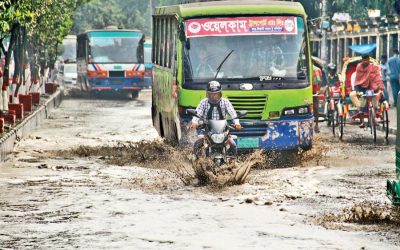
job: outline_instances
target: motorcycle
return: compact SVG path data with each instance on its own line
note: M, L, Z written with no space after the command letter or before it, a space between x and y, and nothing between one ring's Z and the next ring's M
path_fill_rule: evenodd
M198 159L204 152L206 157L210 157L216 167L220 166L228 161L228 152L230 148L229 140L230 138L234 139L234 136L230 134L229 130L234 128L230 126L226 120L208 120L198 116L196 110L192 109L188 109L187 112L188 114L199 118L199 124L198 129L201 129L204 133L199 135L199 140L195 142L194 150L194 154ZM239 111L237 117L232 119L243 118L247 113L247 111Z

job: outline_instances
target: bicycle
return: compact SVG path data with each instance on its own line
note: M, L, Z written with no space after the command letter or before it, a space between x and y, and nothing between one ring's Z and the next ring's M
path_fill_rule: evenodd
M367 128L368 126L373 137L374 143L376 143L377 136L376 132L378 123L381 123L385 134L385 140L388 144L389 126L389 119L388 115L389 105L386 100L381 101L381 93L377 94L372 90L368 90L359 96L366 98L366 105L361 109L365 109L364 110L351 117L353 121L357 121L359 118L361 125L366 117L367 119ZM339 137L342 141L344 132L344 128L346 124L359 125L359 123L351 122L346 122L349 112L348 103L343 102L343 100L337 104L337 109L341 111L339 114ZM376 106L378 102L380 106ZM376 98L376 101L373 99Z

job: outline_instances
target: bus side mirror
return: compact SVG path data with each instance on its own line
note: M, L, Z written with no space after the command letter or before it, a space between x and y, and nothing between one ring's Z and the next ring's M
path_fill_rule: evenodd
M185 44L185 47L188 51L190 48L190 40L187 38L186 37L183 23L180 23L179 25L178 32L179 40Z

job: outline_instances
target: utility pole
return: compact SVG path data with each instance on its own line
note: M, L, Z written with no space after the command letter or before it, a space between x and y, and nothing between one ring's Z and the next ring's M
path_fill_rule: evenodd
M152 30L153 20L152 13L153 15L153 1L151 0L149 0L149 6L148 6L150 14L150 30Z
M327 31L329 27L329 20L327 16L327 0L322 0L322 4L321 9L322 9L321 24L322 33L321 48L321 57L323 65L323 69L326 73L326 68L328 61L327 63L328 57L328 42Z

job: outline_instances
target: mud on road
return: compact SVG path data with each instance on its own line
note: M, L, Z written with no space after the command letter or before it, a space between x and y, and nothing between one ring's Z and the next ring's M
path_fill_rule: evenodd
M383 140L374 145L365 131L354 129L344 142L332 137L327 128L317 135L313 150L295 156L272 153L266 156L255 155L244 157L238 161L238 167L251 163L251 171L242 185L199 185L190 155L190 149L173 148L160 141L152 127L150 116L150 93L144 92L137 101L82 98L75 97L64 101L59 109L52 114L52 118L44 123L41 129L16 145L15 153L0 169L0 249L29 248L65 248L188 249L206 248L217 249L279 248L336 249L396 249L400 247L400 231L398 211L392 209L385 195L386 179L394 178L394 146L385 144Z

